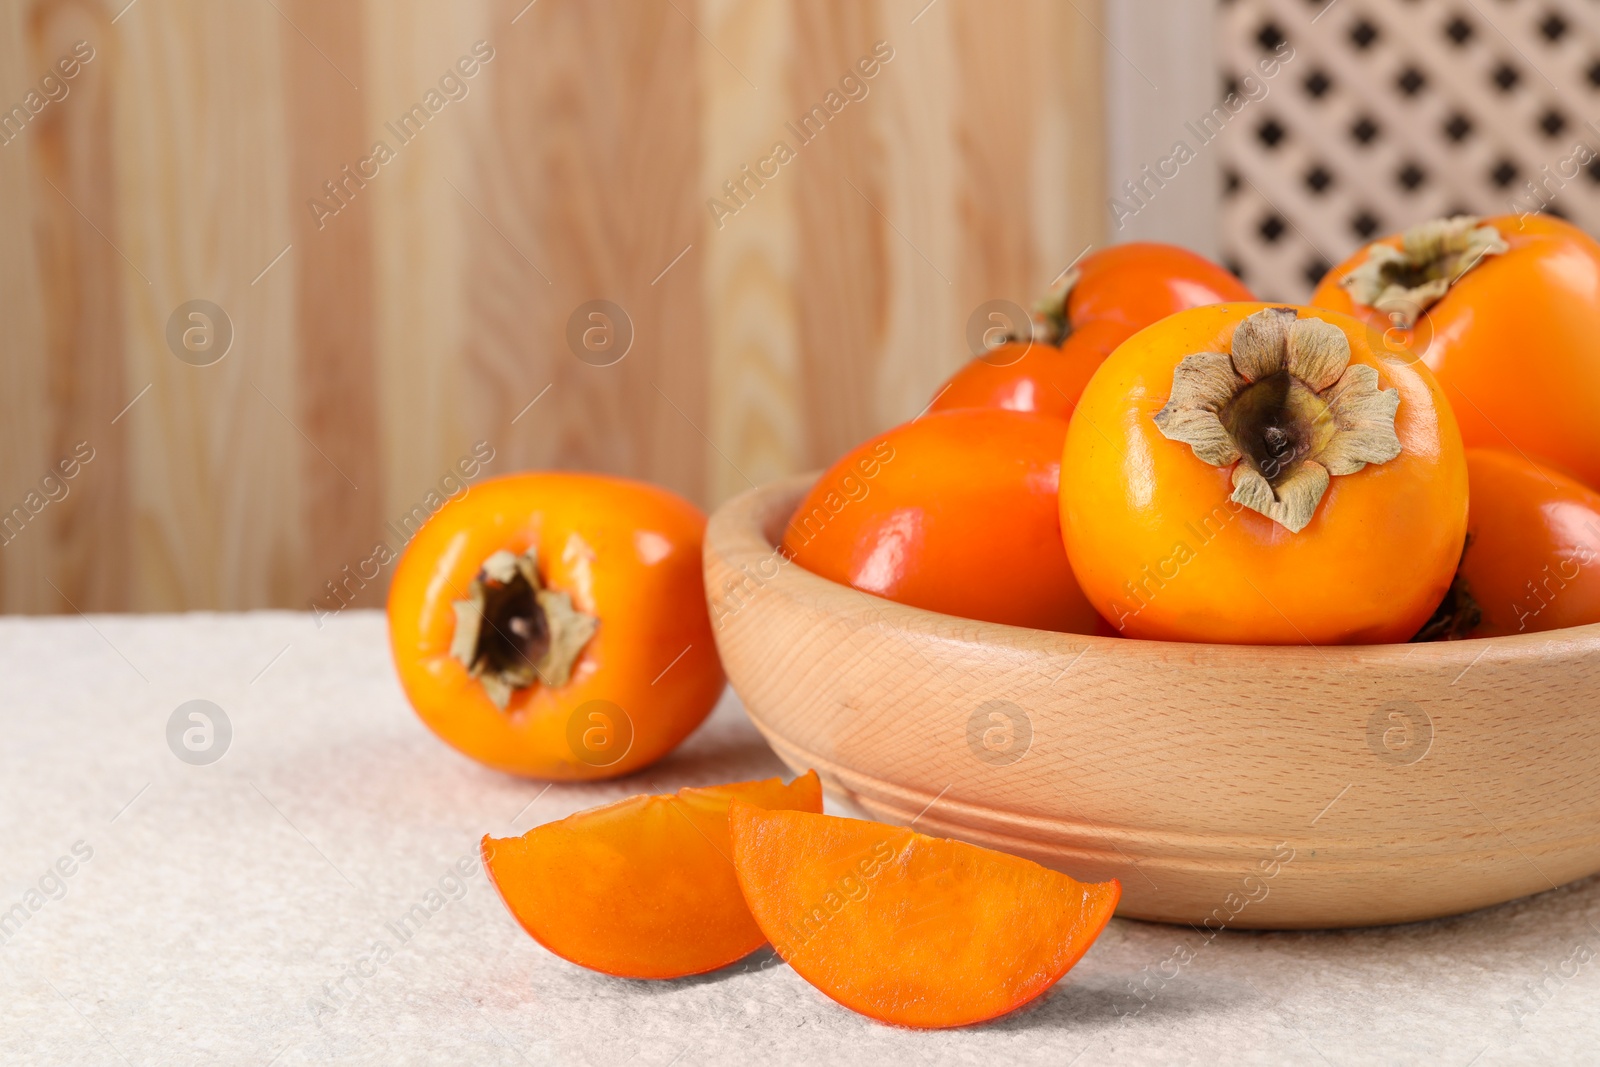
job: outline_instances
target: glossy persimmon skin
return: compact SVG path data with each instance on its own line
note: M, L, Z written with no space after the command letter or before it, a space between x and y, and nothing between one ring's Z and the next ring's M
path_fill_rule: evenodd
M1152 420L1171 394L1174 369L1187 354L1230 351L1233 331L1243 319L1271 304L1239 302L1180 312L1136 334L1115 351L1088 386L1069 429L1064 455L1061 506L1063 534L1075 573L1090 602L1126 637L1215 643L1298 644L1405 642L1425 623L1452 582L1467 527L1467 478L1463 446L1449 406L1426 366L1372 352L1363 325L1347 316L1318 309L1298 309L1339 326L1350 342L1352 361L1377 368L1380 388L1397 388L1401 396L1395 424L1403 454L1390 462L1333 478L1309 525L1296 534L1257 512L1231 502L1231 468L1214 467L1198 459L1187 445L1164 438Z
M1082 883L1025 859L884 824L805 813L768 811L735 801L729 813L733 863L750 912L777 952L801 977L843 1006L884 1023L916 1028L941 1028L975 1024L1004 1014L1043 994L1081 958L1110 920L1121 894L1120 882Z
M727 812L734 798L756 807L822 812L822 793L814 770L785 785L778 779L679 790L675 795L635 796L534 828L518 838L483 838L481 850L488 875L514 918L539 944L570 962L613 976L648 979L676 978L718 969L746 956L766 941L746 906L732 866Z
M1044 342L1011 342L968 362L937 392L930 411L989 406L1069 418L1087 381L1109 353L1132 333L1176 311L1214 303L1255 299L1242 282L1224 268L1184 248L1155 242L1130 242L1089 254L1077 266L1079 276L1068 297L1067 318L1072 330L1059 348Z
M781 550L804 568L838 583L916 607L971 619L1079 633L1093 632L1098 619L1074 579L1061 544L1057 506L1061 447L1067 424L1042 415L986 409L967 409L926 415L863 443L822 475L801 502L784 533Z
M1182 247L1156 242L1131 242L1111 246L1085 257L1078 265L1079 275L1068 299L1068 317L1075 327L1097 320L1119 322L1135 331L1180 311L1210 304L1254 300L1254 294L1230 271Z
M628 479L588 473L540 472L508 476L480 483L436 512L408 545L394 572L388 603L391 649L403 688L421 720L446 742L482 764L511 773L558 780L609 778L640 769L669 752L705 718L722 692L725 680L713 642L703 589L701 563L705 516L693 505L665 489ZM599 617L599 629L581 651L567 685L552 689L540 683L516 691L504 711L494 705L481 685L449 651L456 624L452 603L465 597L484 560L500 548L519 554L536 545L543 580L552 589L569 593L577 609ZM580 753L570 741L574 716L595 723L597 747ZM632 740L615 762L600 746L614 738L620 749L629 732ZM618 708L627 722L614 721Z
M1460 571L1483 619L1468 637L1489 637L1542 631L1600 622L1600 495L1569 476L1512 452L1496 449L1468 449L1466 456L1470 482L1469 541Z
M1467 446L1506 448L1555 465L1600 490L1600 266L1600 244L1569 223L1544 215L1487 218L1511 247L1507 253L1488 256L1469 271L1410 329L1394 328L1380 311L1355 304L1338 282L1370 256L1366 247L1327 274L1312 296L1312 304L1356 315L1393 354L1415 353L1435 372L1454 408ZM1381 242L1399 246L1398 234Z
M1067 420L1084 388L1105 357L1134 330L1119 321L1096 320L1075 331L1059 347L1043 342L1011 342L968 362L949 379L930 407L930 412L987 407L1049 415Z

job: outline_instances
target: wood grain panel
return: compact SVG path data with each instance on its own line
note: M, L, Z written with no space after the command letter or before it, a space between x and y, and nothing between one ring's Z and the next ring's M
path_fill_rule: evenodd
M1036 115L1047 82L1042 67L1050 59L1038 49L1041 39L1018 43L1013 34L1014 21L971 5L955 5L943 16L954 38L964 42L953 58L959 65L961 90L954 99L957 176L961 184L957 209L964 251L953 271L960 303L969 308L997 298L1027 303L1018 294L1031 294L1040 286L1036 225L1031 213L1015 211L1015 205L1033 203ZM1007 4L1001 10L1020 15L1020 5Z
M797 265L796 181L788 166L775 162L774 147L790 142L786 71L793 46L794 5L763 0L709 0L701 6L702 27L712 47L699 49L697 64L704 102L701 190L705 215L704 285L707 316L710 404L709 437L733 459L709 456L710 497L713 503L805 465L805 430L798 402L800 370L796 293ZM724 182L743 182L745 203L730 201ZM752 87L747 69L761 79Z
M1041 30L1049 50L1048 89L1039 119L1042 142L1048 149L1039 156L1043 164L1034 194L1035 213L1044 247L1052 249L1051 263L1069 263L1089 245L1107 240L1107 222L1103 206L1107 196L1105 155L1107 106L1104 84L1105 42L1094 26L1103 16L1105 5L1097 0L1084 0L1067 10L1053 3L1045 8Z
M44 352L43 313L45 284L37 257L32 138L23 130L0 146L0 251L0 317L7 325L0 337L0 458L0 519L21 502L54 458L48 455L53 415L48 386L49 364L37 354ZM55 601L41 571L49 538L28 535L26 526L18 533L6 528L0 537L0 611L42 610ZM13 0L0 5L0 105L8 108L32 86L34 61L24 5Z
M401 547L394 527L480 439L495 449L489 475L540 465L615 471L664 483L708 507L755 483L830 461L863 437L916 414L965 353L964 324L978 302L1001 296L1025 302L1102 233L1099 5L961 0L650 0L278 1L232 5L180 0L0 0L0 107L20 98L70 41L95 33L96 61L0 155L0 491L8 508L78 439L92 440L97 455L62 503L50 505L0 552L0 610L163 610L379 603L385 579L344 584L379 541ZM230 354L204 368L176 359L165 340L168 317L192 298L220 304L235 330ZM567 339L574 310L597 298L622 306L634 333L626 358L607 367L580 360ZM494 55L408 137L392 130L480 40ZM765 179L750 176L781 140L792 155ZM379 140L394 157L361 173ZM883 41L871 79L856 68Z
M296 202L331 201L339 206L332 217L304 208L292 214L297 257L298 337L296 347L298 393L291 412L285 399L262 398L281 409L306 441L298 460L305 502L300 516L307 532L305 597L370 553L382 524L380 463L375 369L372 243L374 205L357 167L373 144L361 85L366 76L362 6L318 0L282 0L278 38L282 49L290 131L289 192ZM357 606L381 604L383 590L371 584L354 592Z
M505 446L504 426L481 425L466 403L465 352L469 328L464 274L469 250L467 236L484 224L459 192L473 187L469 153L492 119L491 74L482 68L467 78L453 68L464 56L472 70L471 46L481 40L497 48L495 63L504 61L525 23L491 22L488 3L448 4L367 0L367 121L373 135L393 139L384 127L455 73L446 87L459 95L372 181L377 377L383 469L383 517L394 522L425 497L477 440L488 440L498 451ZM490 475L504 469L499 458L488 466ZM388 543L398 550L400 537L388 536Z
M955 281L966 313L987 300L1008 299L1025 305L1043 292L1087 245L1103 240L1102 215L1093 208L1103 200L1103 180L1095 154L1081 152L1081 145L1099 143L1101 137L1099 48L1085 46L1095 37L1090 21L1097 6L1064 7L1039 0L1025 0L994 7L958 3L948 14L962 86L954 102L961 191L958 208L963 249ZM1018 24L1035 28L1025 39L1016 34ZM1075 33L1073 20L1087 32Z
M36 261L42 283L42 346L49 420L41 429L44 439L41 476L84 441L93 459L71 483L72 493L42 509L26 531L48 589L39 593L50 610L126 609L129 605L130 552L128 540L107 538L103 532L129 526L128 461L125 427L111 423L131 396L124 373L124 290L149 281L120 248L113 150L113 49L106 47L108 18L98 4L68 1L33 5L27 16L30 70L45 74L81 40L102 42L73 80L68 96L38 112L25 132L32 163Z
M690 247L700 241L698 83L692 74L700 39L682 4L540 3L525 11L486 75L492 82L492 122L474 154L475 181L461 192L473 203L466 221L470 335L468 358L480 423L508 436L505 464L583 467L647 477L697 499L704 497L707 411L701 274L704 250ZM608 300L621 307L632 324L633 344L619 363L599 367L580 361L567 345L568 321L581 303ZM498 4L496 23L508 23L522 3ZM510 421L548 385L551 391L510 429Z
M872 110L878 161L878 188L860 183L882 229L887 265L882 356L870 386L875 405L872 433L917 415L931 399L938 383L968 357L960 339L970 307L957 286L961 262L971 252L958 216L965 182L957 136L957 101L968 92L959 55L969 43L959 41L955 7L932 6L913 24L927 0L906 0L882 6L873 38L894 49L895 58L883 68L883 107ZM990 120L999 125L1017 121L1010 114L994 113Z
M297 407L295 280L299 261L292 252L273 262L290 240L294 201L285 163L289 151L279 30L283 18L266 4L235 11L199 0L144 0L117 21L113 42L115 93L120 116L160 116L160 122L117 122L117 190L124 249L150 282L133 277L125 288L127 397L143 394L119 421L129 440L129 486L134 514L132 600L146 610L181 610L198 604L232 609L293 600L305 568L300 469L305 442L290 421ZM201 367L179 359L166 336L169 321L182 305L198 298L220 306L234 333L231 348L217 361Z
M805 457L809 466L823 466L888 421L878 414L876 379L889 338L892 251L888 243L899 239L881 214L886 178L884 152L870 119L873 111L851 105L807 141L794 137L797 157L790 165L795 183L798 243L798 337L802 368L801 401L807 434ZM789 81L791 122L823 102L826 93L878 39L875 5L840 2L796 5L795 54ZM877 98L861 102L881 106L889 81L905 72L891 63L876 79Z

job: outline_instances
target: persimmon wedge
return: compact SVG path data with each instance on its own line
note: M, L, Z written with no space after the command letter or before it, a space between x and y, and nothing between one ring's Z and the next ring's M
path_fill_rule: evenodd
M531 829L520 837L500 839L484 836L481 848L486 869L512 916L546 949L575 964L618 977L664 979L703 973L731 964L763 945L766 939L746 908L732 865L727 816L730 802L737 799L753 810L771 808L821 812L821 786L814 770L785 785L778 778L680 790L675 794L635 796Z
M803 978L840 1004L882 1022L916 1028L944 1028L978 1023L1005 1014L1044 993L1080 959L1108 923L1122 892L1120 882L1082 883L1028 860L879 823L794 811L774 811L735 801L729 812L733 862L751 914L779 955Z

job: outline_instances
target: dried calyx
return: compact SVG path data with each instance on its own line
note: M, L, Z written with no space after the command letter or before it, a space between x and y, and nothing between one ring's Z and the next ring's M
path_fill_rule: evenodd
M1027 322L1007 334L1005 343L1024 343L1037 342L1059 347L1072 334L1072 326L1067 313L1068 299L1080 276L1080 271L1076 266L1065 271L1052 285L1049 291L1033 305Z
M1067 308L1068 301L1081 273L1077 267L1071 267L1060 276L1045 295L1036 302L1032 310L1034 334L1035 338L1059 347L1072 332L1072 325L1068 317Z
M1486 256L1506 252L1510 248L1495 227L1481 223L1476 217L1464 215L1428 221L1403 232L1399 249L1383 243L1370 245L1368 258L1340 281L1355 303L1375 308L1389 316L1395 324L1409 329L1425 310L1444 296L1448 289Z
M598 619L576 610L568 593L545 589L538 573L536 549L530 547L522 556L503 550L491 554L470 586L468 599L454 601L456 624L450 652L478 680L497 707L505 709L514 691L537 683L555 688L567 684L575 661L598 627Z
M1370 463L1384 463L1400 455L1401 447L1394 425L1400 397L1396 389L1379 390L1376 368L1352 363L1349 342L1341 329L1318 318L1298 319L1294 308L1278 307L1258 311L1235 327L1231 354L1207 352L1187 355L1175 370L1171 398L1154 419L1164 437L1190 445L1196 457L1218 468L1232 466L1233 499L1297 533L1311 521L1332 477L1355 473Z

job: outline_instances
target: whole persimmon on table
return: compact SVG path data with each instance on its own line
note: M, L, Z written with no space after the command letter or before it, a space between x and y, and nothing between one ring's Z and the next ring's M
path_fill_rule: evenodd
M1600 1041L1600 878L1447 921L1332 933L1232 933L1114 920L1060 983L1022 1009L984 1025L926 1033L890 1027L851 1012L812 987L766 948L721 971L665 982L619 979L586 971L548 952L518 926L486 879L478 853L485 832L501 838L628 795L778 776L791 779L730 694L681 748L647 770L610 782L545 784L486 770L437 741L408 709L394 676L381 613L351 611L316 623L301 613L0 620L0 1064L568 1064L1007 1064L1425 1062L1480 1064L1590 1061ZM830 814L851 814L828 796Z

